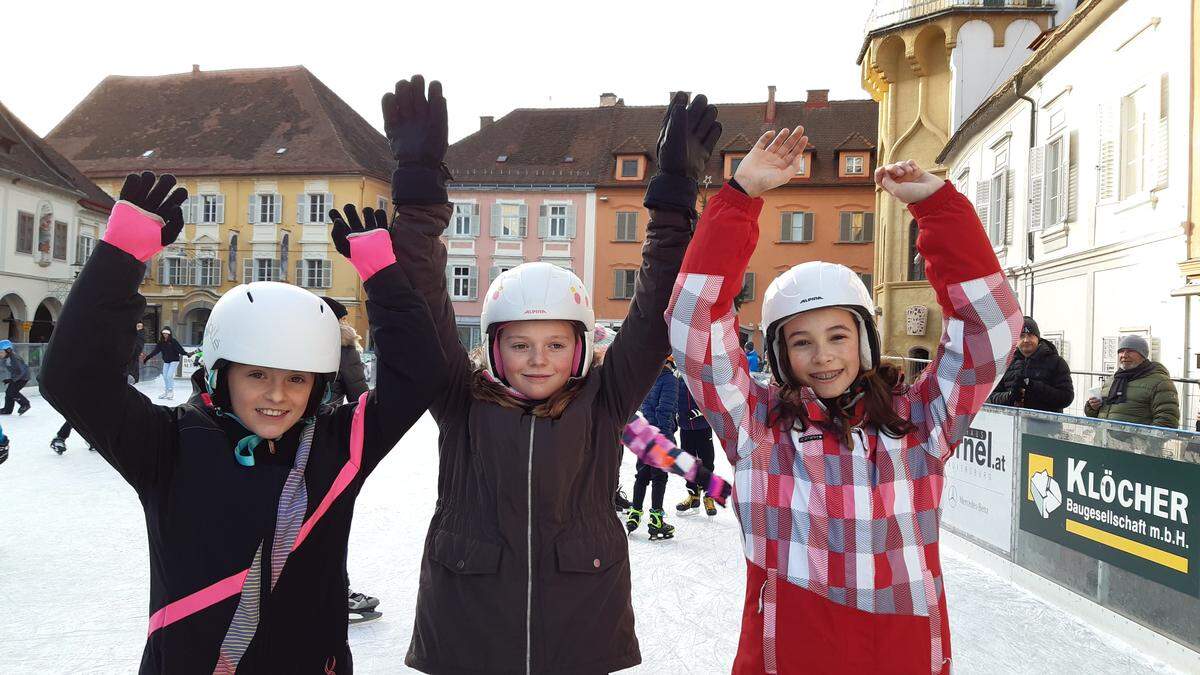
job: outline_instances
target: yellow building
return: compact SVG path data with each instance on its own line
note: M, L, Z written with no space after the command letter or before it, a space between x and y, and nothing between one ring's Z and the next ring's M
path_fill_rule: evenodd
M109 77L100 83L47 137L47 141L65 155L109 194L116 196L127 173L145 170L175 174L191 196L184 209L185 228L178 240L151 261L141 291L147 299L146 332L152 336L163 326L171 326L182 344L199 344L210 309L221 294L239 283L266 280L290 282L338 300L347 307L350 320L362 336L368 335L363 290L355 271L332 247L327 211L348 203L385 209L390 200L391 159L386 139L304 67L186 73L151 77Z
M879 103L878 148L880 165L911 158L941 177L953 179L935 159L958 127L989 94L995 82L1001 82L1024 63L1039 35L1073 10L1075 2L1044 3L1039 0L999 0L981 3L976 0L944 0L933 3L915 0L878 0L870 17L859 58L863 88ZM889 355L927 358L937 345L942 316L915 250L916 226L904 206L877 189L876 202L875 290L883 349ZM970 197L970 184L957 186ZM924 321L909 321L923 315Z

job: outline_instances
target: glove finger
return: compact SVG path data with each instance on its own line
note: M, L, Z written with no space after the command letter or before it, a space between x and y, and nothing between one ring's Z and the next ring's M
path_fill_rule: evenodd
M397 120L403 120L411 117L413 105L412 100L412 87L408 80L402 80L396 84L395 94L397 107Z
M188 199L189 194L186 188L182 187L177 187L170 194L162 204L161 209L165 212L173 208L181 207L184 202Z
M413 113L419 117L424 117L428 115L428 103L425 91L425 81L422 75L418 74L414 74L411 79L411 86L413 106Z
M345 257L350 258L350 253L349 243L347 238L350 233L350 229L343 217L336 209L331 209L329 213L330 220L333 224L331 235L336 250Z
M356 207L352 204L346 204L343 210L345 214L351 233L361 232L364 229Z
M438 139L448 139L448 120L446 99L444 97L440 81L434 80L429 84L429 96L430 112L432 124L432 130Z
M702 142L704 148L710 156L714 149L717 142L722 134L723 128L720 122L714 121L707 131Z
M378 228L387 229L388 225L387 211L384 209L377 209L375 212L376 223Z
M163 217L165 224L160 233L160 242L164 247L173 244L178 237L183 227L183 217L181 208L177 205L167 209L160 209L160 215Z
M375 209L369 207L365 207L362 212L362 217L365 231L370 231L377 228L375 213Z
M384 121L385 131L390 131L398 121L398 106L397 97L394 92L386 92L381 99L381 107Z
M703 135L703 132L714 123L717 117L717 110L715 106L709 105L694 111L689 110L689 119L692 123L691 130L698 135Z
M119 196L119 200L132 201L137 194L141 179L139 174L131 173L127 175L122 187Z
M702 128L702 121L711 106L708 105L706 96L702 94L698 94L691 102L688 106L688 118L691 123L690 129L694 131ZM714 114L715 118L715 108L713 108Z
M159 176L157 181L153 186L146 198L146 203L151 210L158 210L169 193L172 188L174 188L177 182L176 178L170 174L164 174Z

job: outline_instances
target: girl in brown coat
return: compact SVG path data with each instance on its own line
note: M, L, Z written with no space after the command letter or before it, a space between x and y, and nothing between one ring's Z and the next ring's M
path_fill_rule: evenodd
M686 94L675 97L668 111L658 149L660 171L648 188L645 203L652 211L636 290L627 316L602 365L592 364L594 317L587 289L572 272L544 263L529 263L499 275L488 290L481 319L485 349L482 367L475 367L460 343L445 278L447 251L439 237L451 217L440 161L446 146L445 103L439 82L432 82L426 100L423 78L415 76L384 97L385 126L399 165L393 179L393 242L401 264L429 304L448 363L449 384L430 407L440 429L438 501L425 542L413 635L405 663L427 673L605 673L634 666L642 661L634 630L627 539L611 505L621 459L619 434L651 386L669 349L663 314L694 224L698 176L719 134L715 109L700 95L688 108Z

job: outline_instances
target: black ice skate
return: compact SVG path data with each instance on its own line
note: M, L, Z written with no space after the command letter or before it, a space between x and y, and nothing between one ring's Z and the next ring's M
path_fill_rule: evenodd
M689 487L687 496L681 502L676 505L677 512L681 514L697 509L701 503L700 491L699 487Z
M630 533L634 532L639 526L643 512L639 509L630 507L625 523L627 531Z
M9 443L10 443L8 438L4 438L4 440L0 442L0 464L2 464L7 460L9 453Z
M630 508L631 504L625 493L619 487L614 495L613 500L615 510L619 512L624 512Z
M18 409L18 416L23 415L30 410L31 406L30 402L25 402L20 405Z
M378 598L355 592L350 592L348 599L348 607L351 612L366 610L374 610L380 603Z
M649 536L651 541L668 539L672 539L675 527L665 522L665 513L660 509L651 509L648 526Z
M65 440L56 436L51 442L50 446L53 451L59 455L61 455L65 452L67 448L65 444Z

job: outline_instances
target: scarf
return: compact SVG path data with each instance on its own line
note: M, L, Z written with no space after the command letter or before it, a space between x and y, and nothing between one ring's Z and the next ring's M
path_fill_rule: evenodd
M1103 405L1126 403L1129 383L1150 373L1156 364L1148 359L1141 364L1131 369L1120 369L1114 375L1108 394L1103 400Z

